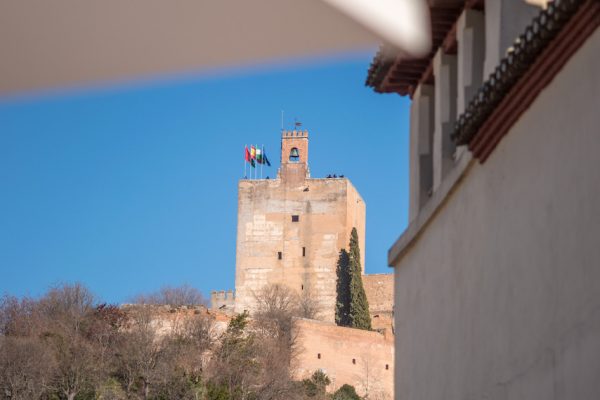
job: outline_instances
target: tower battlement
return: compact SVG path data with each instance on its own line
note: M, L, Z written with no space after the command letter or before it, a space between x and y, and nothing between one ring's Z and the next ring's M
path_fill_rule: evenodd
M304 137L308 138L308 131L306 130L283 130L282 133L282 139L290 139L296 137Z
M232 290L226 291L223 290L219 291L211 291L211 309L216 310L220 310L221 312L228 313L233 312L234 307L235 303L235 296Z

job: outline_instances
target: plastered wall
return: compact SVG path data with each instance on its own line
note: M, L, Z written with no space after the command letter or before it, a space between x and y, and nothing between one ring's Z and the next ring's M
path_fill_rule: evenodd
M484 164L475 163L449 198L395 266L396 398L409 399L483 399L506 400L529 399L600 399L600 183L600 34L597 30L515 124Z

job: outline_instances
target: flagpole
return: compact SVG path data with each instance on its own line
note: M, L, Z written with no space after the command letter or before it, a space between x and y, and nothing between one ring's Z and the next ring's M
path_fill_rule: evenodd
M264 154L264 143L261 147L261 166L260 175L261 179L263 178L263 174Z
M247 166L246 168L247 161L246 163L246 153L247 145L245 145L244 156L244 179L247 179L246 170Z

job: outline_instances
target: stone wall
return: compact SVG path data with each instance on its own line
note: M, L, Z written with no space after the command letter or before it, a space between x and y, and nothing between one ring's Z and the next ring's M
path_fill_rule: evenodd
M293 368L295 378L299 380L308 377L317 370L321 369L328 375L332 383L327 389L332 392L345 384L349 384L355 387L360 395L368 394L370 400L393 399L394 353L393 341L376 332L340 327L333 324L321 321L298 319L296 323L296 329L299 354Z
M142 313L150 317L150 323L154 330L160 335L166 335L176 331L181 328L185 321L198 316L204 316L213 320L213 333L216 337L221 333L225 331L230 320L231 316L218 311L212 311L203 306L184 306L174 307L167 305L158 305L124 304L119 308L130 317L134 318Z
M369 309L372 321L372 325L373 329L380 331L386 330L393 334L393 318L394 284L394 274L369 274L362 277L365 290L369 304Z

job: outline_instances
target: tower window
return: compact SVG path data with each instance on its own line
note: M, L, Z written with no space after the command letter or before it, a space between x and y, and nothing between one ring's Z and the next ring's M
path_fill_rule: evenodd
M318 353L317 356L318 359L321 359L321 353Z
M299 222L299 215L292 215L292 222Z
M295 147L291 149L289 159L290 162L298 162L300 157L298 149Z
M302 247L302 256L305 257L306 255L306 247Z
M352 361L353 364L356 364L356 359L353 358Z
M387 370L389 370L389 366L387 363L385 366L386 371Z
M278 259L281 260L282 258L282 252L278 252Z

